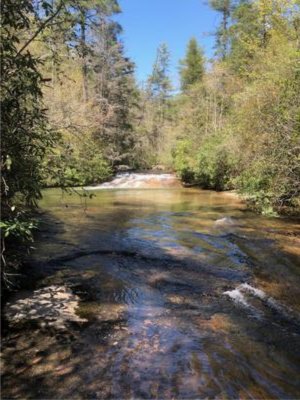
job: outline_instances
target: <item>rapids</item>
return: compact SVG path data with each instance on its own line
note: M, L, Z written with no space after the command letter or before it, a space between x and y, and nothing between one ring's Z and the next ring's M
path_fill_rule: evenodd
M36 284L11 296L3 311L8 325L4 332L2 351L3 362L2 398L63 399L192 399L205 398L294 399L300 397L300 313L299 224L294 220L253 215L235 195L182 187L175 178L169 174L153 175L121 174L111 182L86 189L93 197L80 197L53 189L46 190L40 204L44 221L38 237L28 273L35 276Z

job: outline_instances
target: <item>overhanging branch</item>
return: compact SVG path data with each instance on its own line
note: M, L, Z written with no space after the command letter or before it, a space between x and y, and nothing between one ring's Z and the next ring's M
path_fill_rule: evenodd
M21 48L16 55L17 58L30 44L39 34L49 23L50 22L58 15L61 10L63 6L63 1L61 1L55 12L41 24L41 25L33 35Z

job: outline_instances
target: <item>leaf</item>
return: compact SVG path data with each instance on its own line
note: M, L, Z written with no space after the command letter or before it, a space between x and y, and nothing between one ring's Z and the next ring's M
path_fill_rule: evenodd
M10 156L8 155L6 156L6 160L5 164L8 171L9 170L11 169L12 161Z

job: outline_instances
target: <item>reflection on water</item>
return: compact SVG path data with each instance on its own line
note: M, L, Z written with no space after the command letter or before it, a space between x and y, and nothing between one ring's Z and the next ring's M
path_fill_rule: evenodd
M69 328L61 330L54 324L43 327L32 320L29 314L17 323L10 320L10 327L3 340L3 398L119 399L124 398L186 399L197 398L300 398L300 357L299 250L299 227L295 222L281 219L269 219L249 213L234 196L206 191L179 188L158 190L108 190L96 192L96 196L83 202L75 195L62 195L58 190L47 190L40 206L51 215L51 224L56 226L56 230L42 229L35 255L36 267L42 275L37 288L46 294L51 286L76 297L76 318L66 318L63 325ZM30 290L10 299L10 306L24 304L35 295ZM66 306L62 297L62 309Z

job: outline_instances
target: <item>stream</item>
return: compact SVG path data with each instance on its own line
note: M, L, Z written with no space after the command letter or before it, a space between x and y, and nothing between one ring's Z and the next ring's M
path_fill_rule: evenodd
M220 193L184 187L171 174L149 175L128 173L119 175L111 182L86 189L89 196L83 198L74 193L63 193L57 189L46 189L40 204L44 222L37 238L30 263L33 273L38 277L34 285L11 295L4 309L6 324L2 341L2 399L267 399L300 399L300 279L299 246L300 226L295 219L262 217L253 213L232 193Z

